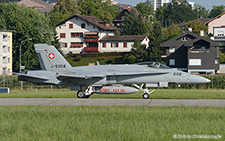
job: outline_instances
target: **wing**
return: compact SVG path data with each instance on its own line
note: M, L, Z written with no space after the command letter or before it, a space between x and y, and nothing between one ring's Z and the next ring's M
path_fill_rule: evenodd
M107 76L103 75L96 75L98 74L94 75L82 75L84 74L80 75L74 75L70 74L72 75L68 74L60 74L56 77L58 78L56 79L63 80L67 79L70 78L74 79L72 78L77 79L88 79L99 78L103 78Z
M35 79L44 80L45 81L50 79L42 77L31 75L26 74L22 73L18 73L14 72L12 73L15 74L19 76L21 76L27 78L31 78Z

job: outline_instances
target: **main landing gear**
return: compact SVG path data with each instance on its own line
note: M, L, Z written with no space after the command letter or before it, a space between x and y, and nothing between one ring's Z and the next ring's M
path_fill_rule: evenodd
M93 88L94 87L90 86L89 87L88 86L86 90L79 90L77 93L77 97L80 98L88 98L92 95L94 91L93 92Z

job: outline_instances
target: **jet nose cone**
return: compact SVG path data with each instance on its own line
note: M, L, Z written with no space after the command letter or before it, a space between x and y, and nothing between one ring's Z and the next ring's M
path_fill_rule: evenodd
M192 83L199 84L205 83L209 83L212 81L204 77L196 75L192 75Z
M212 81L206 78L206 83L210 83Z

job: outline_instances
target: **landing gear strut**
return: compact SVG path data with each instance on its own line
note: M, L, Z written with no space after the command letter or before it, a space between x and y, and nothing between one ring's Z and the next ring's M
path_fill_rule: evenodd
M155 89L151 91L150 91L146 88L147 89L143 89L144 84L143 84L140 86L136 84L133 84L133 86L134 86L140 90L144 90L144 94L143 92L142 96L144 99L148 99L150 96L149 95L155 91Z

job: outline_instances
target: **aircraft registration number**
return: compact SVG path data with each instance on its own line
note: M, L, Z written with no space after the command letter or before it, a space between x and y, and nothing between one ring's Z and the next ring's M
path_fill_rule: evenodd
M51 68L66 68L66 65L64 64L55 64L57 65L52 65Z

